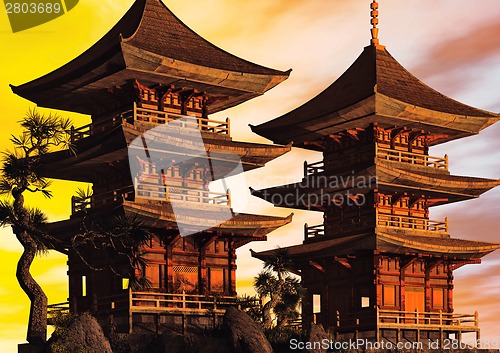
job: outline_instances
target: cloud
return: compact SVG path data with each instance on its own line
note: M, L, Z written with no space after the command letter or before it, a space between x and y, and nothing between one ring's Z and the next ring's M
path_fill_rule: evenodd
M459 31L460 35L452 37L444 36L442 40L435 40L420 60L411 70L417 77L452 96L466 96L470 93L468 88L480 86L493 73L498 69L498 59L500 55L500 46L498 40L500 36L500 22L495 19L468 28L464 33Z

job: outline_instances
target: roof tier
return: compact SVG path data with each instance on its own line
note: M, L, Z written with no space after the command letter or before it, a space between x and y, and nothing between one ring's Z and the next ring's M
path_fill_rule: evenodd
M306 146L304 142L314 141L335 133L349 129L366 128L375 121L383 128L402 127L426 131L442 137L432 143L436 144L475 134L499 120L500 115L468 106L452 99L427 86L410 73L389 54L385 47L369 45L345 73L321 93L303 105L280 117L252 128L254 132L277 143L285 144L293 141L294 146L315 149L310 145Z
M280 207L321 210L320 205L310 204L309 201L323 200L326 195L337 197L341 195L348 195L365 194L376 189L381 193L404 192L417 195L424 195L441 200L432 206L475 198L500 184L500 180L452 175L438 171L434 172L432 168L426 168L428 172L413 168L405 169L403 163L395 163L376 159L376 165L358 171L353 175L351 171L341 175L328 176L324 174L310 175L296 183L259 190L251 190L253 195L259 197Z
M183 135L181 130L178 135L165 137L160 134L156 136L149 130L141 130L126 122L123 126L119 125L107 133L86 138L76 143L77 155L73 155L67 150L52 153L46 156L43 165L43 175L50 178L89 182L93 182L98 178L106 177L107 173L116 173L116 171L129 172L128 155L128 147L133 140L144 135L146 131L149 138L154 139L154 146L161 154L164 159L176 159L180 151L185 156L191 156L190 163L197 163L201 166L211 161L211 168L214 174L214 179L219 179L234 171L240 164L243 172L264 166L268 162L290 151L291 146L280 146L233 141L229 138L225 139L219 139L212 133L202 133L199 147L191 145L189 132Z
M293 213L286 217L265 216L241 213L235 214L228 220L220 220L220 214L213 205L202 206L188 205L183 209L176 208L175 213L171 203L142 199L135 202L129 201L116 202L115 204L109 204L105 207L89 209L94 220L104 216L108 220L110 216L123 214L136 217L144 222L144 226L156 229L166 229L176 230L180 226L186 229L204 229L200 232L216 232L223 236L229 236L242 246L251 241L265 241L267 234L291 222ZM73 214L70 219L47 224L47 231L63 240L77 233L84 218L82 213ZM205 224L214 224L216 226L204 228Z
M385 232L368 233L297 245L283 248L287 250L290 257L297 259L311 260L324 257L354 255L358 252L369 250L376 250L384 252L399 254L423 254L441 257L446 257L450 259L478 259L500 248L500 243L491 243L445 237L438 237L401 235L384 231ZM261 252L252 252L252 256L264 260L273 254L274 249Z
M235 56L219 48L202 38L183 23L159 0L136 0L134 4L119 22L93 46L72 61L44 76L19 86L11 86L13 92L43 107L52 108L88 114L101 114L105 105L114 103L112 94L107 94L107 90L124 84L128 81L137 79L147 86L151 86L175 84L181 87L207 92L215 102L209 107L210 114L230 107L262 94L288 78L290 71L284 72L261 66Z

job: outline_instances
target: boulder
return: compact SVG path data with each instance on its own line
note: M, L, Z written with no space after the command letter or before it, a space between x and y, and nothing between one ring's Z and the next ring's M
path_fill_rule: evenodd
M322 349L321 347L321 343L324 339L328 339L328 335L321 323L319 324L311 323L310 331L309 336L308 342L312 343L311 344L312 349L307 350L310 353L326 353L327 351L326 349Z
M254 320L247 314L233 307L229 307L226 311L223 322L223 326L226 336L228 344L232 352L237 353L272 353L273 351L271 346L263 332Z
M52 353L71 353L88 352L109 353L113 353L109 341L104 335L102 328L94 317L87 313L84 313L74 319L68 327L61 330L51 338L50 346L48 351Z

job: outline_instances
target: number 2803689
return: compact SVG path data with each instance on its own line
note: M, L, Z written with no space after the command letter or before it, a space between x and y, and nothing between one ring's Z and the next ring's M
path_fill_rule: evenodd
M60 3L40 3L18 2L6 2L5 5L7 14L42 14L47 13L45 14L59 13L63 11Z

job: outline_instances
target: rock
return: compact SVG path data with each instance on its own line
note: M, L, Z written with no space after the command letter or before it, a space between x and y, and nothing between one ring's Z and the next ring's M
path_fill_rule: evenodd
M87 313L85 313L75 318L73 322L66 328L64 328L54 335L51 340L49 352L54 353L71 353L88 352L109 353L113 353L109 341L104 335L102 328L94 317Z
M232 352L237 353L272 353L273 351L271 346L261 329L249 315L233 307L229 307L226 311L223 322L223 327L225 331L228 344Z
M308 342L310 342L313 348L308 350L309 353L325 353L328 351L326 350L321 348L321 343L324 339L328 339L328 335L321 323L319 324L311 323L311 325Z

